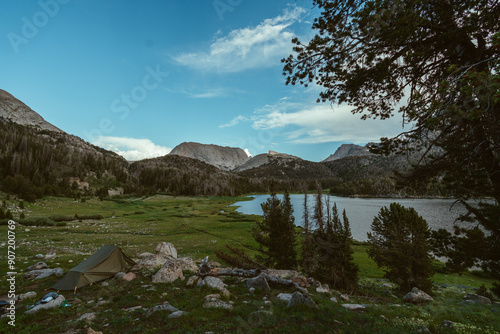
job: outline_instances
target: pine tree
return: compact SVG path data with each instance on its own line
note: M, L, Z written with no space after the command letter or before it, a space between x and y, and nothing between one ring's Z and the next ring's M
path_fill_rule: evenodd
M330 219L326 219L326 227L323 231L319 229L315 231L315 244L316 248L315 255L317 259L317 266L314 272L314 276L321 281L327 283L333 288L347 290L356 289L358 278L358 268L353 259L353 252L351 246L351 235L349 222L344 209L343 216L343 223L339 217L338 210L335 202L331 210Z
M432 265L432 258L430 254L430 230L425 220L412 208L407 208L397 203L391 203L389 208L383 207L373 221L371 228L372 232L368 232L369 256L375 261L379 267L388 267L385 277L399 285L400 292L406 292L415 287L431 294L432 284L430 278L433 274Z
M323 196L321 186L320 184L317 184L317 188L316 201L314 212L314 220L316 225L315 227L319 229L321 231L323 231L325 222L324 219L323 200Z
M255 239L260 245L260 252L265 256L258 256L258 260L262 262L267 266L279 269L296 269L297 265L296 252L295 248L296 242L296 238L293 212L293 208L290 202L290 195L286 191L283 202L277 198L276 193L272 192L271 196L266 202L261 205L263 212L263 220L257 223L257 227L252 231Z
M304 201L303 206L304 212L303 216L304 222L304 236L302 248L302 266L304 271L309 274L313 271L314 261L314 256L313 258L314 251L313 247L312 240L311 230L309 222L308 201L308 197L307 186L304 189Z

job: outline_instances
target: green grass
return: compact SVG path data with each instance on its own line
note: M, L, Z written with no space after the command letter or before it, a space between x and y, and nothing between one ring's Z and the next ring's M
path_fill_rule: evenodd
M433 333L477 333L500 332L500 309L498 305L474 305L462 303L462 296L484 284L489 288L493 280L474 273L466 273L461 276L437 272L432 279L436 282L435 301L427 306L415 306L402 303L400 299L395 300L384 292L384 272L368 257L366 244L355 242L353 246L355 262L360 266L360 290L351 297L351 302L371 305L363 312L352 312L329 300L329 296L314 293L312 297L320 306L317 311L303 308L289 309L275 298L281 292L293 292L288 288L274 287L271 293L249 294L247 288L236 278L225 278L232 296L225 299L235 303L232 311L202 309L203 296L216 292L207 288L185 287L185 282L177 281L171 284L152 284L150 274L142 271L133 282L110 280L108 287L90 286L78 290L76 294L68 291L61 292L72 306L28 315L23 314L24 308L37 300L21 303L16 315L16 333L62 333L70 329L83 329L86 324L74 322L83 313L96 312L98 317L90 326L95 330L108 333L202 333L209 331L220 333L416 333L426 327ZM16 276L17 294L36 290L38 301L59 278L51 277L37 281L23 281L21 270L38 261L32 257L39 253L57 252L57 259L45 261L51 268L60 267L66 271L78 264L105 244L116 244L133 257L142 252L154 253L156 245L162 241L173 242L180 256L192 256L195 260L207 256L216 261L214 251L225 249L224 244L241 247L250 255L255 255L258 246L249 233L259 217L240 215L231 204L248 198L200 197L175 197L159 195L146 198L123 198L100 201L92 198L83 203L64 198L51 197L32 203L25 203L25 218L43 218L56 217L64 221L65 226L22 226L16 228L16 266L20 273ZM168 312L158 312L146 318L143 311L126 312L124 309L140 305L148 309L165 301L190 314L177 319L167 319ZM6 247L2 247L0 257L0 273L7 272ZM457 323L455 330L440 328L443 319ZM75 214L79 217L101 214L102 220L86 219L70 220ZM6 240L8 226L0 226L0 244ZM0 282L0 293L8 290L7 281L3 278ZM267 309L273 312L272 317L253 312ZM100 298L110 303L96 306ZM0 332L9 326L2 322ZM263 297L271 301L270 305L264 304ZM81 304L75 304L76 297L81 300Z

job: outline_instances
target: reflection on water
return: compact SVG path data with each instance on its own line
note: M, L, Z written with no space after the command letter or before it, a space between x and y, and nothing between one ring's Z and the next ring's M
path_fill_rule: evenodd
M465 208L459 203L454 204L456 200L448 199L398 199L376 198L350 198L325 195L330 197L330 204L336 203L340 214L345 209L350 223L352 235L355 240L363 241L367 240L367 232L369 232L371 223L382 207L388 206L393 202L397 202L406 207L413 207L427 222L431 229L436 229L443 228L451 232L453 231L453 224L460 213L466 213ZM236 211L245 214L251 214L262 215L261 204L266 201L269 195L255 195L253 201L244 201L233 204L240 207ZM292 204L294 209L295 223L301 227L303 224L303 209L304 195L290 195ZM311 219L315 202L315 195L310 194L308 198L309 217ZM467 226L466 223L458 223L462 226ZM282 199L282 195L277 196Z

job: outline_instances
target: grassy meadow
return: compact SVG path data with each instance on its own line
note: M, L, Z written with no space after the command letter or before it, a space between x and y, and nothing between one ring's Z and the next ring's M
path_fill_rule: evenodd
M231 203L247 199L243 197L177 197L158 195L145 198L90 199L83 203L66 198L48 197L33 203L26 203L23 212L26 218L51 218L55 220L76 219L57 223L52 226L17 226L16 234L16 294L37 291L37 297L18 304L15 329L7 325L7 319L1 319L0 332L25 333L77 333L87 326L104 333L204 333L209 330L218 333L415 333L427 330L433 333L500 333L500 305L462 304L462 295L474 291L483 284L489 288L493 282L479 273L447 274L441 270L442 264L436 262L437 273L433 277L435 285L435 301L425 306L407 304L385 293L383 273L367 255L365 244L354 242L354 257L360 268L360 290L350 293L350 302L368 305L364 312L351 311L330 300L333 295L319 294L311 286L312 297L320 307L316 310L304 308L289 309L276 298L279 293L293 291L283 287L273 287L272 292L251 294L239 278L224 278L231 295L222 299L235 303L232 311L202 308L204 295L218 292L205 287L185 287L185 281L178 280L170 284L151 284L151 273L143 271L138 273L138 278L130 282L112 279L106 287L95 285L79 289L75 294L69 291L61 292L71 306L58 308L29 315L24 314L25 307L38 301L59 278L54 276L34 281L23 281L24 268L41 260L33 258L37 254L57 253L56 259L44 261L52 268L61 267L65 272L82 261L106 244L115 244L132 257L144 252L154 253L157 243L164 241L174 243L180 257L190 256L197 260L207 256L216 261L214 250L224 250L226 244L242 248L250 255L254 255L258 247L250 232L259 217L239 214ZM124 309L139 306L150 308L165 301L188 314L176 319L168 319L166 311L155 312L149 318L140 310L129 312ZM0 249L0 299L4 299L8 288L5 273L11 271L7 267L7 248L4 244ZM77 320L82 314L95 312L97 317L90 325ZM7 225L0 227L0 244L7 243ZM443 320L455 322L454 328L441 327ZM9 200L7 204L14 208L19 201ZM85 219L92 215L100 215L103 219ZM272 315L255 311L270 310ZM15 221L19 216L19 210L14 215ZM78 297L81 303L73 304Z

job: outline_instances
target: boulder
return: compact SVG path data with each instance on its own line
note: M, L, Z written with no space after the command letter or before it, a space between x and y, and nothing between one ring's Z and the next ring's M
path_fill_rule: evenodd
M467 301L471 301L475 303L484 304L492 304L491 300L489 298L479 295L471 293L469 293L463 298Z
M406 302L418 305L420 304L424 304L430 302L434 300L432 297L423 291L415 287L401 299L405 302Z
M50 301L46 303L41 303L26 311L27 314L34 313L40 310L45 309L49 309L59 307L61 303L65 300L65 297L63 295L59 295L57 298Z
M290 299L287 307L294 307L300 305L305 305L309 307L316 308L318 308L317 304L307 295L303 295L303 294L297 291L298 292L293 293Z
M175 259L171 259L163 264L163 265L155 274L152 279L152 283L170 283L178 279L184 280L185 278L182 272L182 263Z
M44 262L37 262L37 263L30 266L26 268L26 271L28 271L44 269L48 268L48 265Z
M196 273L198 269L198 267L195 261L190 257L181 257L183 258L178 258L178 259L182 264L183 271L190 271L194 273Z
M271 290L267 281L263 276L256 276L258 277L251 278L246 281L246 286L249 288L253 288L267 292L271 291Z
M210 276L206 276L198 285L199 286L203 286L205 285L211 288L212 288L216 289L220 291L225 295L229 297L230 293L226 288L226 284L224 284L220 278Z
M32 270L27 273L23 276L25 280L38 279L40 279L48 277L52 275L58 276L62 276L64 273L62 269L60 268L50 269L46 268L48 269L44 269Z
M168 257L177 258L177 251L173 244L165 242L162 242L157 245L156 250L156 257Z
M153 256L152 258L146 258L142 259L135 264L131 269L131 271L150 270L155 270L162 266L167 260L167 258L157 258Z

